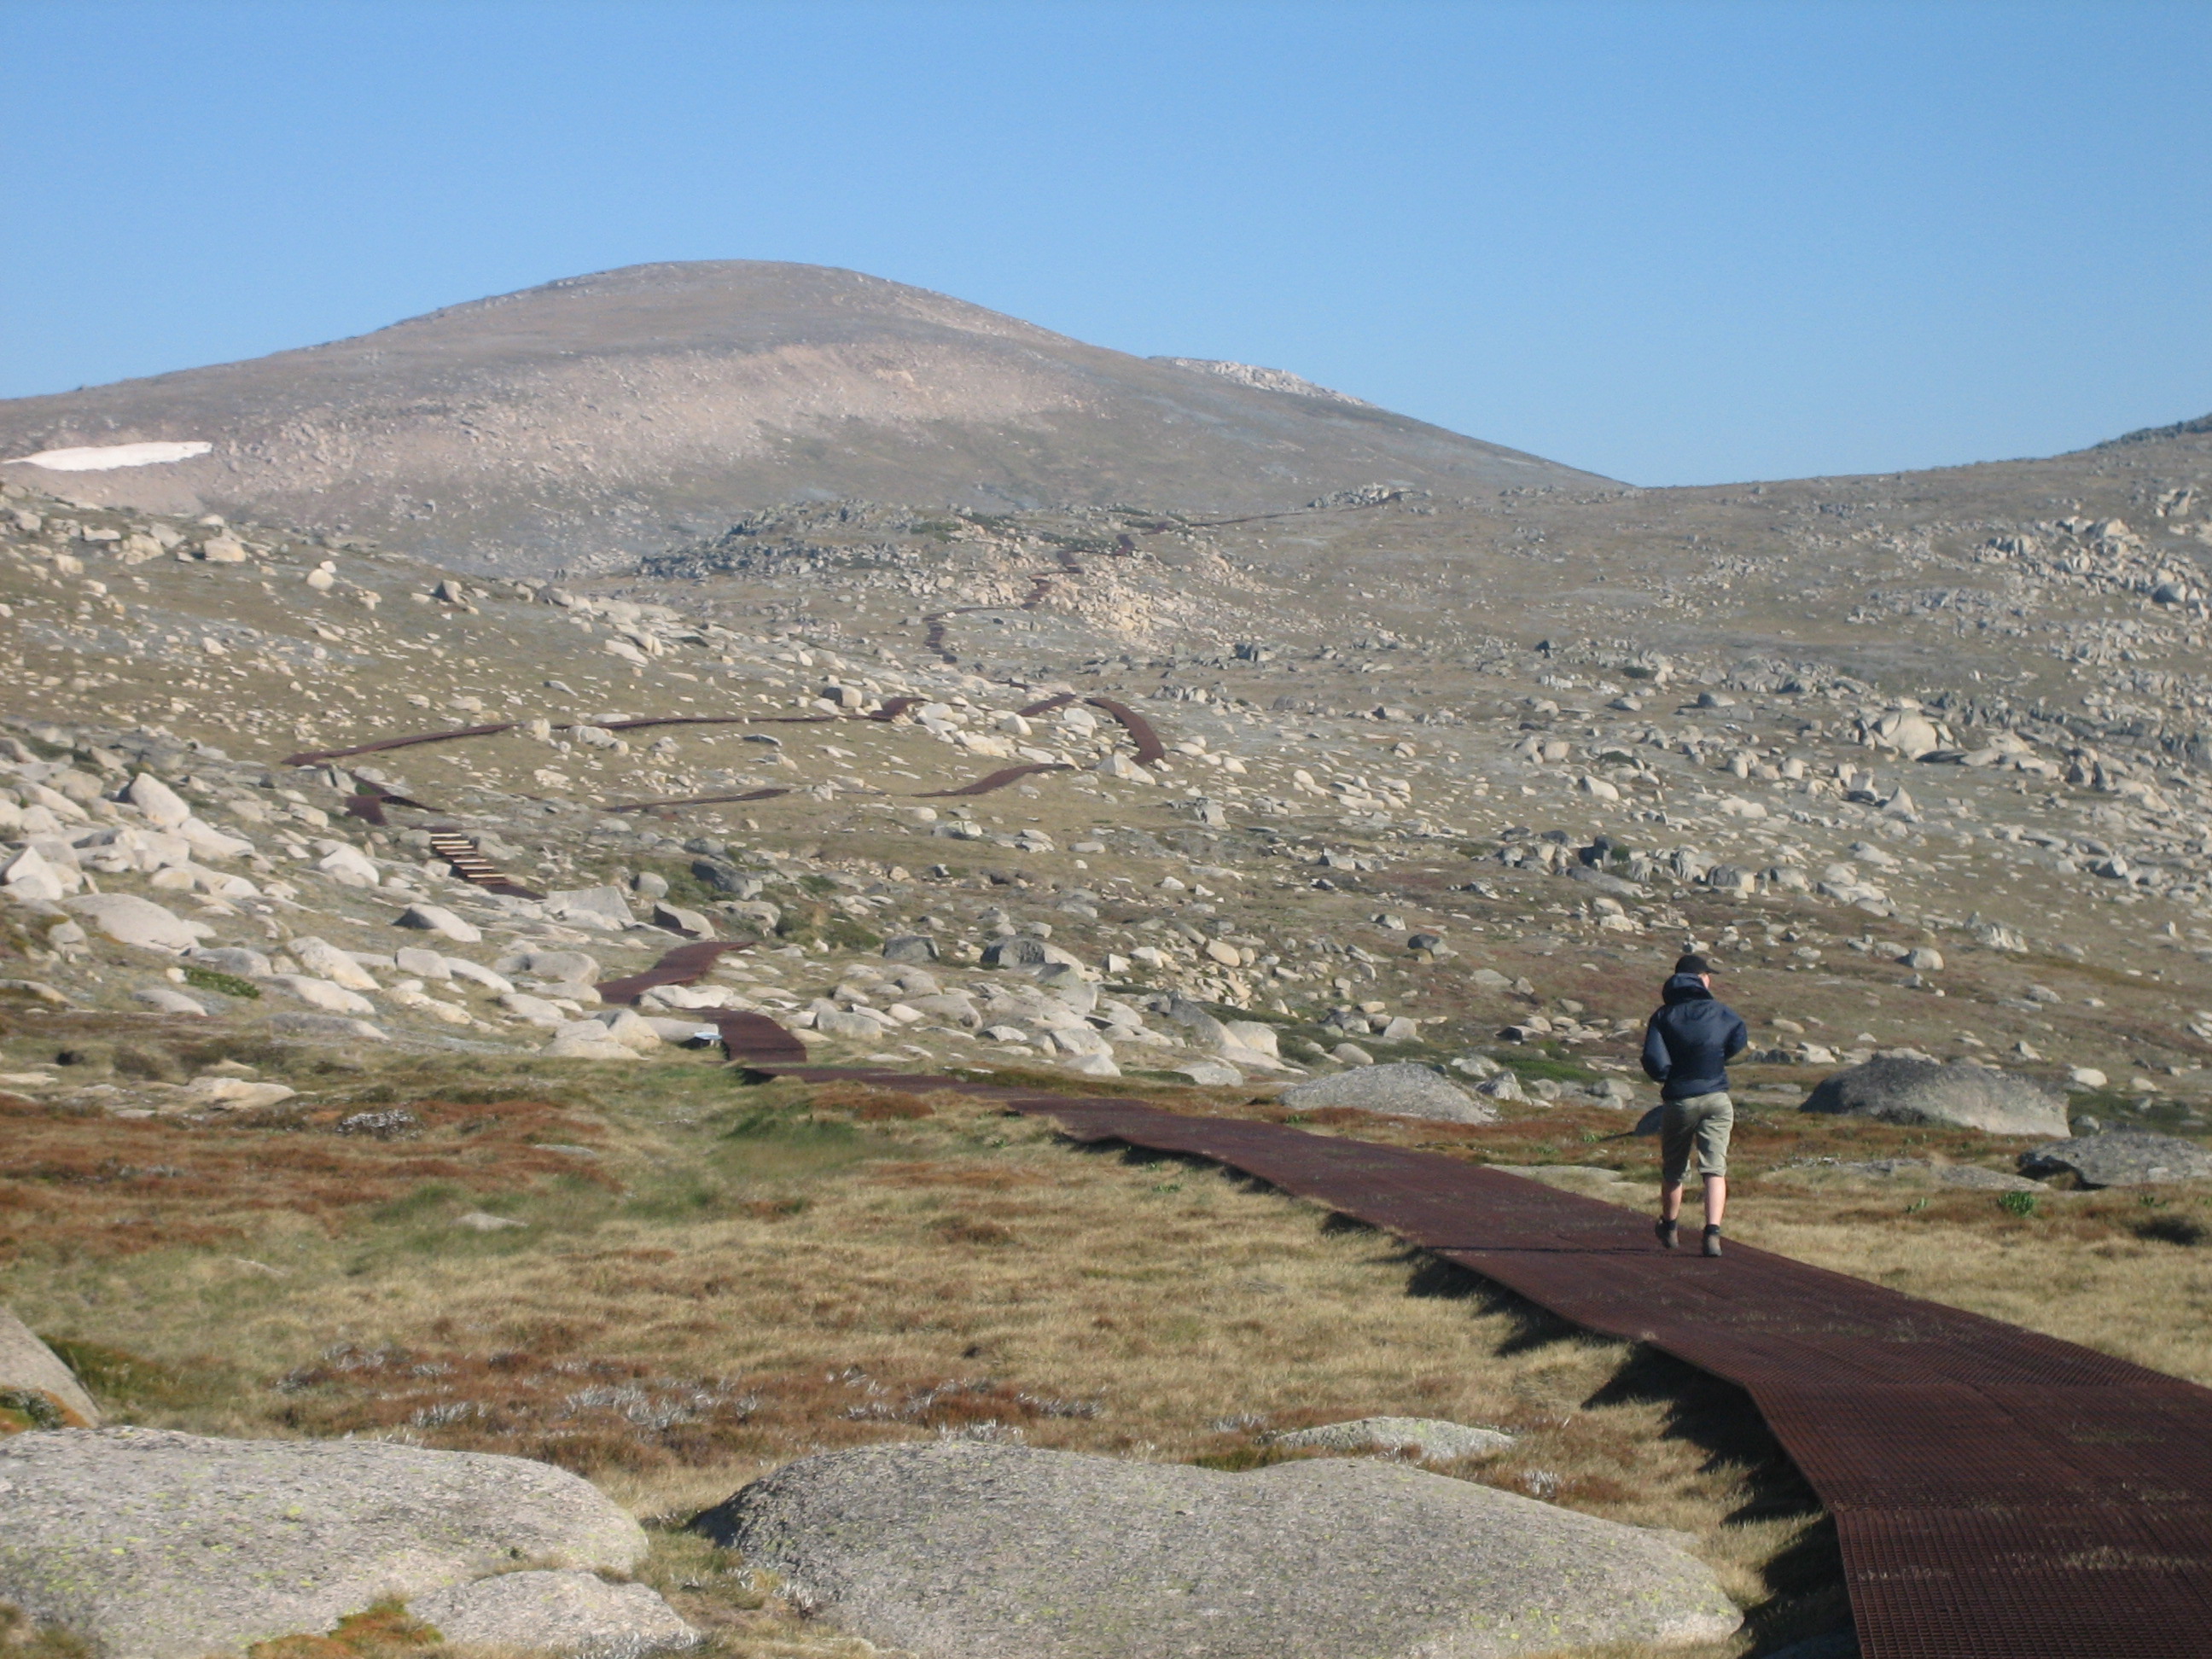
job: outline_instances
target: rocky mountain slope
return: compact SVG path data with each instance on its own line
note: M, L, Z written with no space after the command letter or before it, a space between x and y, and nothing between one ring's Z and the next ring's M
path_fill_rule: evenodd
M2201 1212L2212 1203L2212 434L2193 422L2067 457L1919 474L1655 492L1592 484L1465 495L1369 482L1249 515L1122 503L991 511L864 498L760 505L630 556L581 549L567 579L488 578L360 533L111 503L0 485L0 1073L2 1258L43 1329L133 1335L190 1376L211 1327L253 1334L198 1406L103 1385L99 1402L198 1431L380 1435L566 1461L673 1516L805 1452L923 1435L1241 1468L1270 1455L1264 1433L1416 1408L1512 1428L1456 1476L1694 1540L1750 1626L1690 1652L1724 1659L1832 1626L1842 1582L1802 1504L1784 1523L1734 1486L1654 1488L1662 1455L1706 1474L1763 1456L1680 1438L1680 1397L1574 1372L1597 1346L1528 1343L1522 1316L1433 1286L1395 1250L1261 1194L1013 1132L980 1101L739 1085L716 1048L764 1015L817 1060L1097 1090L1442 1150L1615 1203L1649 1202L1642 1021L1677 951L1704 949L1753 1038L1737 1068L1739 1224L1747 1241L2203 1379ZM623 1590L651 1618L753 1631L828 1659L844 1638L656 1528L657 1588ZM1302 1249L1356 1255L1366 1279L1285 1282ZM64 1421L45 1406L0 1376L0 1432ZM146 1375L144 1361L65 1342L88 1377ZM87 1622L9 1580L32 1617Z
M596 556L651 552L682 533L716 529L763 501L860 496L981 508L1128 501L1220 514L1281 508L1376 478L1458 495L1591 481L1587 474L1398 416L1269 369L1126 355L1089 345L948 297L846 270L757 261L635 266L451 307L351 340L82 391L0 403L0 455L149 443L209 445L202 455L61 477L46 467L12 465L9 475L100 501L183 513L218 512L375 536L464 568L540 574Z
M90 508L18 495L4 562L13 645L40 701L16 713L20 737L81 755L67 818L44 771L21 787L19 841L64 867L136 769L191 779L235 819L279 885L262 932L307 931L374 956L381 910L447 894L471 928L574 943L575 918L457 886L404 809L381 830L336 815L361 781L413 798L523 858L519 880L574 890L652 877L737 914L766 884L819 873L842 893L809 937L854 942L909 933L947 961L1036 921L1128 989L1114 1035L1060 1037L1036 1010L942 1025L909 1058L955 1058L986 1025L1027 1052L1158 1060L1193 1040L1224 1057L1218 1024L1153 1020L1182 1000L1287 1023L1324 1071L1336 1040L1469 1045L1506 1029L1582 1045L1632 1080L1625 1043L1651 975L1689 938L1723 951L1779 1063L1820 1066L1887 1048L2001 1059L2063 1086L2126 1080L2136 1098L2191 1115L2212 1043L2212 684L2204 680L2207 439L2187 433L2065 460L1905 478L1462 502L1373 489L1291 514L1226 525L1124 507L981 515L858 503L775 508L591 583L472 583L408 556L288 532ZM686 884L692 859L742 860L769 860L739 901ZM483 734L307 767L285 759L466 726ZM644 902L618 917L610 951L668 944ZM212 902L258 884L185 860L189 883ZM971 804L931 796L1021 766L1034 774ZM1149 714L1164 754L1103 708Z

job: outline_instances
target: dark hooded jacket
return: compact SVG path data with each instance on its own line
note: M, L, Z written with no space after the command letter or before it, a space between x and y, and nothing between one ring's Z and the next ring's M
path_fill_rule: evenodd
M1674 975L1662 987L1663 1005L1649 1020L1641 1061L1647 1076L1662 1085L1662 1097L1669 1101L1726 1091L1729 1085L1725 1061L1746 1048L1748 1032L1742 1018L1717 999L1695 975Z

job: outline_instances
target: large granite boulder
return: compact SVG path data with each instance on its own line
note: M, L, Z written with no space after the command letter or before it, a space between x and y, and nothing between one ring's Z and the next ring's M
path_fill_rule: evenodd
M1978 1065L1881 1056L1831 1074L1815 1088L1799 1109L1803 1111L1863 1116L1893 1123L1954 1125L2008 1136L2064 1135L2068 1127L2064 1100L2032 1079Z
M207 1659L284 1635L323 1632L384 1597L413 1598L526 1563L627 1571L647 1552L637 1522L583 1480L548 1465L508 1456L427 1450L378 1441L235 1441L130 1428L26 1432L0 1442L0 1600L82 1635L105 1659Z
M1297 1083L1282 1091L1277 1098L1281 1104L1298 1111L1325 1108L1346 1108L1379 1114L1470 1123L1492 1123L1499 1116L1496 1105L1470 1093L1426 1066L1409 1062L1367 1066Z
M2199 1144L2177 1138L2132 1131L2114 1130L2051 1142L2032 1149L2021 1156L2020 1167L2028 1176L2071 1175L2084 1188L2166 1184L2212 1178L2212 1152Z
M783 1578L786 1591L844 1632L932 1659L1490 1659L1490 1656L1571 1653L1609 1644L1687 1646L1724 1640L1741 1620L1708 1568L1662 1536L1474 1484L1369 1459L1298 1461L1237 1474L991 1444L945 1442L884 1445L808 1457L748 1486L693 1524Z

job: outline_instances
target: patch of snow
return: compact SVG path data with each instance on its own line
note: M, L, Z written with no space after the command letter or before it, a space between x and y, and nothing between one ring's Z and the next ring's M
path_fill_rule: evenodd
M211 442L196 441L159 441L48 450L10 460L5 464L36 465L47 470L61 471L95 471L179 461L210 453Z

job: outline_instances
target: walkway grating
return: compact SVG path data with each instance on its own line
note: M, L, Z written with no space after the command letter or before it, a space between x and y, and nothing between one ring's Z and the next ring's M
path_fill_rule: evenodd
M1316 1135L1265 1122L1186 1116L1125 1100L1068 1098L949 1079L846 1069L775 1068L775 1076L860 1081L917 1092L951 1087L1060 1121L1072 1137L1206 1158L1390 1232L1596 1332L1649 1345L1745 1389L1836 1521L1850 1600L1865 1659L2212 1659L2212 1390L2054 1339L1734 1243L1723 1261L1658 1250L1639 1214L1439 1155Z

